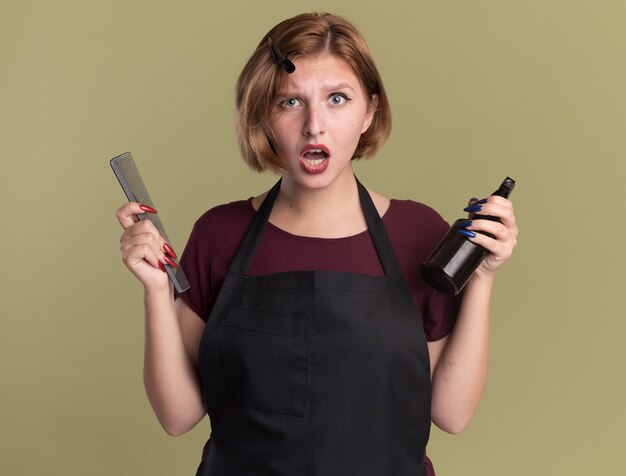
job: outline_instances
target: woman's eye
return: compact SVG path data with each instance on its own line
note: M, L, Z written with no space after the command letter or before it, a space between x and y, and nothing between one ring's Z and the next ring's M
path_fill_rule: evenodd
M334 105L340 105L348 101L349 100L344 94L340 93L335 93L330 96L330 102Z
M281 106L285 108L292 108L297 106L301 103L300 102L298 99L294 98L290 98L281 102Z

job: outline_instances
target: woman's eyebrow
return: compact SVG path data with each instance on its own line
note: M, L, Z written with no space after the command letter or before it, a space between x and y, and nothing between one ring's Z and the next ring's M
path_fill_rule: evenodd
M350 89L351 91L355 91L353 87L350 84L343 82L340 83L328 85L324 85L323 89L327 91L332 91L344 89Z
M321 89L328 92L332 91L336 91L345 89L349 89L350 91L355 92L355 89L348 83L342 82L335 84L326 84L322 85ZM285 90L287 91L277 93L277 98L282 98L299 97L304 95L306 93L296 90Z

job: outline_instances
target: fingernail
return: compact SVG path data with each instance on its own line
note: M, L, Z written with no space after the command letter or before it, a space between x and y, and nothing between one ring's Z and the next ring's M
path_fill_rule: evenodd
M457 232L458 233L464 236L472 238L476 237L476 233L463 229L458 229Z
M140 209L141 209L146 212L153 213L159 213L155 209L149 206L142 204L140 204Z
M177 258L177 254L175 253L173 249L168 243L164 243L163 247L165 252L174 258Z
M482 205L471 205L473 206L469 206L463 209L463 211L468 212L478 212L482 210Z
M488 198L484 198L486 199L483 199L473 204L475 205L483 204L487 203Z
M164 258L168 265L172 266L173 268L177 268L178 266L173 260L166 255L165 254Z
M473 197L468 201L470 202L474 202L478 201L478 198L474 197Z
M455 226L459 228L466 228L472 225L472 221L464 221L456 224Z
M158 264L159 268L164 272L166 272L166 270L163 264L159 261Z

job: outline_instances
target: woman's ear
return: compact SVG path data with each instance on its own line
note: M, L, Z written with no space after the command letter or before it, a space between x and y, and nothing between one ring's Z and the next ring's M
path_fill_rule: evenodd
M361 133L362 134L367 131L372 122L378 107L378 95L374 94L369 102L367 111L365 117L363 127Z

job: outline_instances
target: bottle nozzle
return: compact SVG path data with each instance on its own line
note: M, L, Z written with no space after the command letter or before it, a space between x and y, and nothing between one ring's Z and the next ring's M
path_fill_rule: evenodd
M506 177L506 179L502 182L500 186L492 195L495 195L507 198L512 191L515 186L516 182L511 177Z

